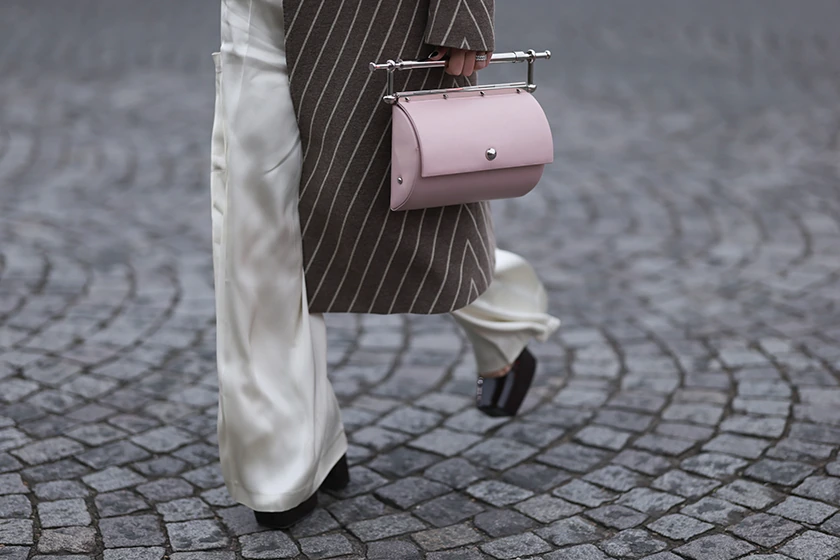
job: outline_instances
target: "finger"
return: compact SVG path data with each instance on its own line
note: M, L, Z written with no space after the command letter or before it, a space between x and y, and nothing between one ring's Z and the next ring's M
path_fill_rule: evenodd
M475 69L476 62L475 58L477 53L474 51L465 51L464 64L462 71L462 74L467 77L472 75L474 73Z
M449 51L449 47L438 47L429 55L428 59L437 61L443 59Z
M447 73L454 76L458 76L462 74L465 58L465 51L458 49L451 49L450 55L446 70Z

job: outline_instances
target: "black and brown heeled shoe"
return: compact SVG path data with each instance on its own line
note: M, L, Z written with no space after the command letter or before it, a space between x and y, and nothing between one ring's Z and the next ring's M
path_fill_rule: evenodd
M288 529L311 514L318 505L318 498L316 493L299 505L290 510L279 512L264 512L254 511L256 520L259 525L274 529ZM337 491L346 487L350 481L349 468L345 454L332 469L323 482L320 488L333 491Z
M487 378L479 377L477 384L476 399L477 409L491 417L506 417L515 416L525 398L533 380L536 369L537 360L526 348L521 353L511 367L510 371L503 376L495 378Z

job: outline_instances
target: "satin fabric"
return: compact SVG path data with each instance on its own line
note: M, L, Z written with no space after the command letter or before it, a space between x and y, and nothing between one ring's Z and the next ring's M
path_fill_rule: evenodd
M494 277L488 289L478 299L468 306L450 314L465 332L473 347L478 373L487 373L499 371L512 363L532 339L544 342L560 327L560 320L546 313L548 306L547 294L533 267L519 255L496 248L496 263Z
M216 68L216 100L211 153L211 212L217 324L217 357L219 381L218 436L223 477L233 499L255 510L269 512L291 510L313 494L348 448L339 408L327 376L325 323L322 315L309 312L304 274L298 199L302 160L300 137L288 85L280 0L223 0L221 52L213 54ZM532 338L546 339L560 323L546 313L546 293L529 263L514 254L497 250L496 274L489 290L471 305L452 314L473 342L480 371L496 371L511 362Z

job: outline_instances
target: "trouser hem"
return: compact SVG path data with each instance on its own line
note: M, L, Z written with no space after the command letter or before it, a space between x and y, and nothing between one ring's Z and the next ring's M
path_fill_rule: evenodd
M348 444L345 432L342 430L327 450L319 464L316 475L311 485L292 492L276 494L264 494L250 490L236 482L226 482L226 486L231 497L237 502L255 511L266 512L279 512L291 510L304 502L316 493L332 469L346 453Z

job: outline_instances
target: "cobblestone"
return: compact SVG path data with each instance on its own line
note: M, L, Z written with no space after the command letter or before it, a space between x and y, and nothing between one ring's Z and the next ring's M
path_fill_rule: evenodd
M428 530L413 534L412 536L422 549L429 551L435 551L443 549L459 547L482 541L480 534L470 526L465 524L459 525L451 525L447 527Z
M523 464L504 473L503 478L507 481L518 486L534 491L545 491L555 487L569 480L570 476L566 473L557 469L538 464Z
M481 441L481 437L473 434L466 434L449 430L445 428L440 429L429 433L413 441L408 445L427 451L450 457L457 455L475 443Z
M524 533L520 535L508 537L483 545L481 549L495 558L502 560L508 560L550 551L551 547L544 541L537 536L531 533Z
M654 531L668 538L675 540L686 540L711 530L714 526L680 514L674 514L662 517L646 526Z
M574 480L554 491L554 494L569 501L590 507L595 507L612 500L616 498L617 494L597 487L588 483L578 480Z
M95 503L100 516L103 517L109 517L126 515L149 508L147 503L129 491L119 491L103 494L99 494L95 499Z
M19 474L8 474L4 475L0 475L0 495L23 493L28 492L28 489L23 482Z
M794 489L794 494L815 499L824 501L836 506L840 506L840 478L824 477L814 476L806 479L804 482Z
M439 458L434 455L401 447L390 452L379 456L369 463L372 468L380 473L394 477L401 477L414 474L437 462Z
M792 540L779 549L780 552L798 560L828 560L840 553L840 538L815 531L808 531Z
M646 515L623 506L615 505L609 505L587 511L585 515L590 518L606 526L621 530L634 527L642 523L647 519Z
M780 496L777 492L769 488L753 482L741 480L736 480L716 492L716 496L734 503L754 509L762 509L777 500Z
M767 452L767 456L780 459L794 461L809 461L815 459L826 459L830 457L833 451L832 446L811 443L790 439L783 439Z
M54 461L80 453L86 449L80 444L65 437L57 437L48 439L25 446L18 450L13 452L15 456L27 463L33 465L41 464Z
M414 477L407 477L387 486L379 488L375 491L375 495L384 501L402 509L405 509L424 501L434 498L443 494L449 490L445 485L422 478Z
M89 495L90 490L85 487L77 481L54 481L35 485L34 488L35 495L40 499L45 500L53 500L73 498L82 498Z
M514 506L517 510L543 523L549 523L564 517L569 517L581 512L583 508L560 499L549 496L543 495L529 499Z
M390 541L389 540L370 543L367 548L367 558L371 560L389 560L393 559L406 560L419 560L421 557L420 553L416 546L408 542L396 540ZM471 552L466 549L462 549L453 553L469 559ZM431 553L427 558L437 557L443 559L447 553Z
M489 438L476 445L463 454L465 458L477 464L496 470L505 470L536 454L539 450L535 447L512 440L500 438Z
M551 553L543 557L549 560L609 560L609 557L596 547L592 545L587 544L575 546Z
M653 481L652 486L654 488L668 492L672 492L687 498L693 498L705 495L721 484L720 482L692 475L679 470L672 470Z
M424 474L428 478L445 484L455 488L462 488L481 478L483 470L463 459L450 459L452 460L442 462L427 469Z
M594 524L580 517L576 516L571 518L558 521L546 527L536 530L535 533L557 546L563 546L573 544L585 543L597 540L601 537L601 530Z
M595 447L604 448L616 451L622 449L633 434L607 427L595 426L589 426L577 432L575 439L581 443Z
M646 482L645 478L623 467L614 465L610 465L585 475L583 478L588 481L618 492L625 492L642 485Z
M682 439L665 436L657 434L647 434L637 439L634 443L635 447L648 451L656 453L661 453L668 456L676 456L681 455L694 446L694 442Z
M747 461L726 455L711 453L704 453L687 459L681 463L681 467L685 470L711 478L726 478L734 475L743 467L748 464Z
M139 486L135 489L146 498L153 502L159 502L189 496L193 494L194 490L192 486L184 480L177 478L164 478Z
M73 499L51 502L41 502L38 506L38 515L41 522L41 526L47 528L51 527L86 526L91 523L91 518L86 508L86 505L83 499Z
M28 520L8 519L0 519L0 541L6 545L29 545L33 543L33 522Z
M213 517L213 511L202 500L195 498L186 498L163 503L157 505L157 510L163 517L164 521L169 522L185 521L193 519L199 519Z
M292 528L291 533L295 538L314 536L322 534L339 528L340 526L332 516L325 510L318 509L308 517ZM237 510L243 510L247 513L247 508L240 506ZM254 519L250 519L253 528ZM265 530L260 526L258 530ZM252 529L250 532L256 532Z
M645 488L637 488L623 495L616 503L620 505L624 505L644 513L655 515L659 515L671 509L672 507L685 501L685 498L678 496Z
M405 534L422 530L426 528L422 522L406 514L395 514L365 521L361 521L348 525L348 529L360 539L363 541L372 541Z
M161 560L164 555L164 549L159 547L151 547L147 548L137 548L115 549L110 549L105 551L104 560Z
M725 535L712 535L714 536L703 537L676 549L678 553L694 560L731 560L754 550L755 547L744 542Z
M305 538L300 541L302 552L312 559L318 559L331 558L352 553L353 549L352 545L345 535L330 535L324 536Z
M532 446L545 447L563 436L565 432L560 429L543 426L537 424L513 422L505 425L497 431L497 435L513 440L526 443Z
M506 510L495 510L477 515L474 519L474 524L484 532L493 537L506 537L523 532L538 526L534 520L514 511Z
M502 482L490 480L477 483L466 489L467 493L476 498L498 507L514 504L524 500L532 496L533 492L519 487Z
M384 504L371 496L365 495L353 499L341 501L329 506L329 510L342 524L347 525L354 522L381 516L385 513L385 508Z
M801 529L800 525L776 516L764 514L758 514L746 518L732 528L732 533L747 540L767 548L771 548L785 540L796 533Z
M149 515L117 517L100 520L99 526L105 546L111 548L153 546L164 544L164 537L156 517Z
M731 434L721 434L710 441L702 448L707 451L716 451L730 454L749 459L757 459L771 444L771 442L753 437L733 435Z
M277 531L268 532L245 536L239 539L242 557L248 559L261 559L294 558L299 554L298 546L284 533Z
M94 489L99 492L108 492L134 486L141 483L146 482L145 478L127 469L115 467L110 467L105 470L93 473L82 478L83 482Z
M547 453L539 457L539 460L549 465L575 472L586 472L608 457L606 452L577 444L568 443L555 446Z
M455 524L470 518L485 510L485 507L474 501L467 498L461 494L451 493L428 502L414 509L414 514L434 526L439 527L443 527Z
M769 5L761 0L682 2L664 11L656 0L616 3L534 0L525 13L514 3L497 1L498 43L524 36L553 50L536 94L555 127L555 163L528 197L492 203L498 244L525 255L546 283L550 310L564 322L556 337L531 346L541 365L522 415L513 419L485 417L473 407L474 364L469 346L448 317L328 315L328 358L349 437L352 484L344 491L324 494L317 512L289 532L267 531L230 497L221 479L216 444L215 328L207 204L208 148L213 102L211 51L218 49L218 10L203 2L6 0L0 20L0 336L0 544L0 559L237 560L244 558L435 560L525 559L532 560L832 560L840 551L840 419L840 264L840 169L837 165L838 7L830 2ZM513 70L494 64L483 79L510 81Z
M658 552L663 550L668 547L665 542L658 539L648 532L640 529L628 529L620 532L610 539L603 542L601 546L610 555L616 557L627 557L636 558Z
M670 463L662 457L641 451L633 450L624 450L612 460L616 463L636 471L653 476L661 474L668 470Z
M6 546L0 550L0 558L3 558L5 560L27 560L29 557L29 553L30 549L28 547Z
M166 529L172 548L177 551L204 550L222 548L228 544L228 538L219 524L212 520L197 520L180 523L167 523Z
M32 511L31 503L27 497L22 495L11 495L9 496L0 497L0 518L13 518L28 519Z
M789 519L814 525L820 524L837 511L837 508L828 505L821 502L801 498L794 496L790 496L781 503L769 510L769 513L782 516Z
M720 525L729 525L735 523L748 514L748 510L744 508L723 500L711 497L707 497L691 505L682 508L681 512L706 521Z
M814 467L806 464L789 461L778 461L770 459L764 459L752 465L745 472L746 475L762 481L787 486L795 486L801 482L814 471Z

